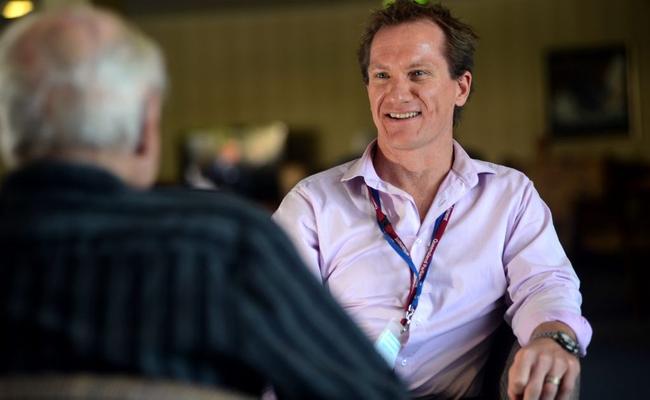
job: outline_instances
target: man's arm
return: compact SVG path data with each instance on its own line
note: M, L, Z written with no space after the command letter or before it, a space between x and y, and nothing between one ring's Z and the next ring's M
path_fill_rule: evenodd
M535 338L545 332L563 332L579 342L579 354L584 356L591 337L591 328L580 312L581 298L578 279L560 244L552 224L550 212L529 181L523 191L521 205L509 236L504 253L504 259L508 280L508 292L511 303L506 315L522 347L517 354L509 373L508 393L513 399L522 398L526 399L553 398L568 399L573 390L579 371L579 359L563 348L551 338Z
M294 188L287 194L278 208L273 215L273 219L285 232L289 237L306 265L309 271L320 280L322 280L320 265L320 261L318 239L316 229L315 212L311 203L298 188Z

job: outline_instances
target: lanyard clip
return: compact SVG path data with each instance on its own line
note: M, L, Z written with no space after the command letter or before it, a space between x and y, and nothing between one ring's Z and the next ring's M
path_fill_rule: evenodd
M405 315L401 322L402 327L401 332L402 334L408 331L410 327L411 320L415 310L411 303L405 313Z

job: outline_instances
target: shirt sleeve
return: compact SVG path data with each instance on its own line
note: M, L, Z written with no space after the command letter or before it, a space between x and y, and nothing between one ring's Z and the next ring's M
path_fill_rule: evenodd
M286 236L274 224L266 223L245 232L247 248L239 264L240 284L241 296L237 296L236 330L240 332L255 332L250 339L241 343L240 355L264 375L270 377L271 383L279 398L310 399L338 398L379 399L407 399L406 390L393 372L373 348L371 344L319 282L311 277Z
M579 289L579 280L559 241L553 225L550 211L533 186L532 182L527 181L521 197L521 202L507 237L503 256L508 282L508 292L510 303L506 313L506 320L510 323L519 342L523 346L527 344L533 331L539 324L550 321L559 321L571 326L577 337L583 357L592 335L592 329L586 319L582 317L580 307L582 299Z
M321 264L315 213L313 206L305 194L297 186L287 194L272 217L275 222L282 227L285 232L289 237L308 268L320 282L323 280L320 267Z

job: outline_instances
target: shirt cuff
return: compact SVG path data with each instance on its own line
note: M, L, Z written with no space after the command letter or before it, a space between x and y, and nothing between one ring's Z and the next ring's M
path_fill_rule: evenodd
M528 344L532 333L541 323L557 321L561 322L569 326L574 332L578 341L580 353L578 354L583 358L586 354L586 350L592 338L592 329L589 323L585 318L578 314L564 311L559 311L555 312L548 312L534 315L517 324L518 326L513 326L513 330L519 342L522 347Z

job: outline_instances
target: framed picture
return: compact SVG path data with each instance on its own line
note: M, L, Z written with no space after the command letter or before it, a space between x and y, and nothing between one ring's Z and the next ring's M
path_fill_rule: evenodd
M549 122L551 135L556 138L585 137L628 134L630 130L628 71L626 47L621 45L587 48L555 50L548 53L547 68L549 87Z

